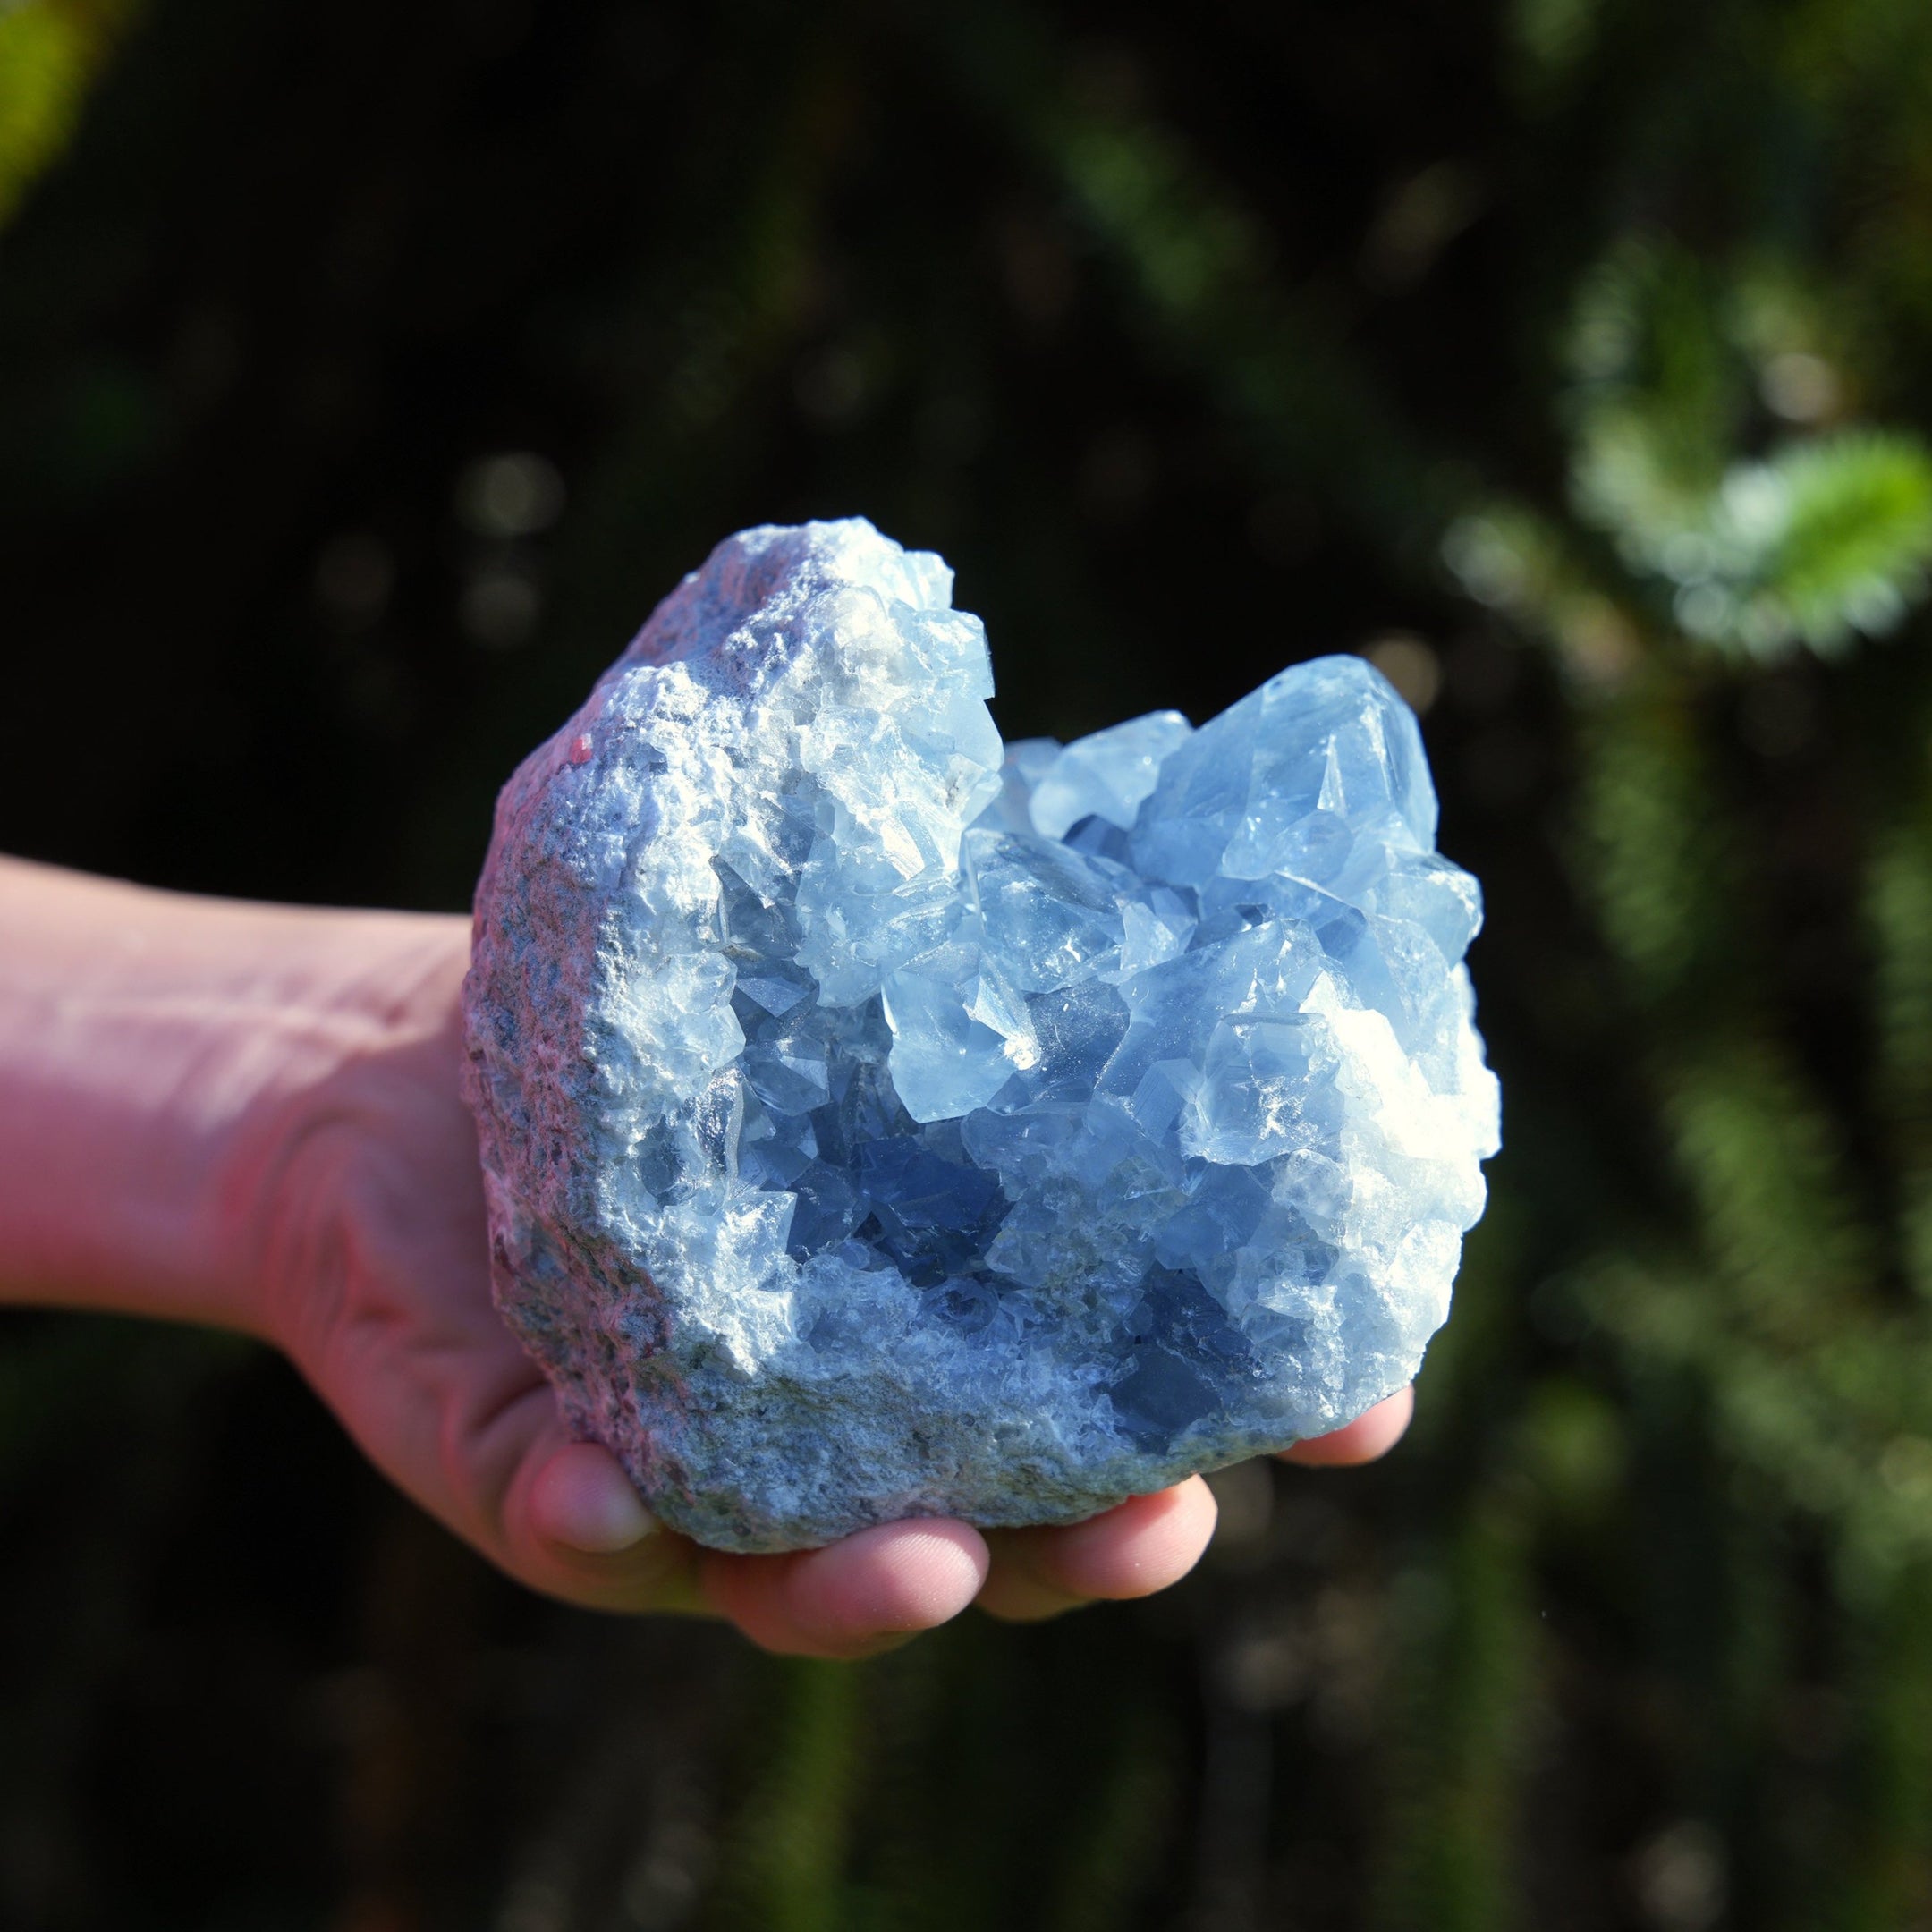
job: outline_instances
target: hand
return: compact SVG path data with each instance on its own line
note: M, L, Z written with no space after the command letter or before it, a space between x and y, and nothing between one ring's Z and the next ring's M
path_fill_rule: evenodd
M612 1454L569 1438L551 1390L492 1306L477 1142L459 1088L458 999L470 940L463 919L322 911L192 899L0 860L0 1166L15 1184L0 1192L0 1300L97 1307L243 1327L284 1348L377 1466L445 1524L530 1587L577 1604L619 1611L675 1609L721 1613L768 1648L826 1656L861 1656L950 1618L975 1599L1001 1617L1038 1618L1095 1598L1146 1596L1187 1573L1212 1535L1216 1506L1199 1478L1069 1527L983 1534L956 1521L905 1521L865 1531L822 1551L757 1558L709 1552L655 1525ZM1406 1390L1345 1429L1288 1453L1297 1462L1367 1461L1394 1443L1409 1418Z
M347 1065L308 1101L292 1154L274 1165L279 1193L263 1254L272 1290L266 1323L374 1462L428 1510L526 1585L572 1603L615 1611L695 1610L721 1613L767 1648L823 1656L864 1656L949 1619L974 1601L1004 1618L1042 1617L1090 1599L1140 1597L1173 1584L1198 1561L1214 1529L1215 1502L1199 1477L1072 1527L982 1533L960 1521L916 1520L869 1530L818 1552L747 1557L712 1552L654 1524L613 1454L570 1437L549 1385L500 1319L489 1299L483 1206L473 1128L458 1090L458 995L467 935L452 922L446 965L422 984L417 1038ZM1365 1461L1385 1451L1405 1427L1411 1401L1406 1390L1341 1432L1287 1452L1292 1460L1326 1464Z

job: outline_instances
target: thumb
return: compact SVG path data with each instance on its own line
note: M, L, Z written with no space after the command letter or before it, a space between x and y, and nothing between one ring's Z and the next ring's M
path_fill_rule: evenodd
M486 1534L473 1542L518 1580L544 1594L581 1607L616 1612L703 1608L696 1582L696 1551L687 1539L664 1529L645 1506L616 1456L601 1445L574 1440L564 1427L549 1384L538 1382L477 1435L471 1467L483 1478L482 1513Z

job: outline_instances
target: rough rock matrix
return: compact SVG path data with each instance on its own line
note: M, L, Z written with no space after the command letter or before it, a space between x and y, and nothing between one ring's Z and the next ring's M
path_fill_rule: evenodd
M572 1427L611 1445L665 1521L715 1546L780 1551L906 1515L949 1514L987 1525L1058 1521L1342 1424L1409 1378L1446 1312L1462 1233L1479 1216L1499 1115L1461 958L1480 919L1476 882L1433 852L1436 806L1413 716L1365 662L1334 657L1292 667L1201 729L1161 712L1071 743L1002 743L985 706L994 686L979 622L951 608L948 568L854 520L741 532L675 589L573 719L523 764L504 792L478 902L465 1016L501 1308L557 1385Z

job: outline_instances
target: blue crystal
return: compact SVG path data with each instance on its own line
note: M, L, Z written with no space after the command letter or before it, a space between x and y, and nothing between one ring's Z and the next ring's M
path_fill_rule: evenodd
M1434 852L1436 803L1413 714L1366 662L1335 657L1294 665L1199 729L1161 711L1071 742L1001 743L986 707L993 684L979 622L950 608L950 572L855 521L741 532L672 595L580 711L506 787L479 899L467 1026L502 1307L555 1381L573 1427L610 1443L666 1521L723 1547L793 1548L898 1515L945 1513L991 1524L1057 1521L1343 1422L1410 1377L1440 1320L1498 1124L1462 958L1481 919L1476 882Z
M1178 712L1164 710L1088 735L1063 748L1033 784L1027 807L1032 828L1047 839L1061 839L1083 818L1097 816L1121 830L1132 831L1141 804L1156 788L1164 760L1192 733L1189 722Z

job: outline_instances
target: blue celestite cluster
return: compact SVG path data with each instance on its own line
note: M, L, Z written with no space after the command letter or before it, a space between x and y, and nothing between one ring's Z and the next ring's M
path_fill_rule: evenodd
M1337 1427L1410 1378L1446 1311L1462 1233L1479 1217L1499 1117L1461 959L1480 920L1476 882L1433 851L1436 807L1413 715L1362 660L1329 657L1288 669L1201 729L1162 711L1074 741L1002 743L985 706L994 686L979 622L950 607L951 572L852 520L741 532L678 587L572 719L505 788L479 896L466 1006L470 1096L480 1127L499 1304L557 1385L573 1427L612 1445L664 1520L713 1546L751 1551L810 1546L869 1523L925 1513L1000 1525L1072 1520L1182 1477Z

